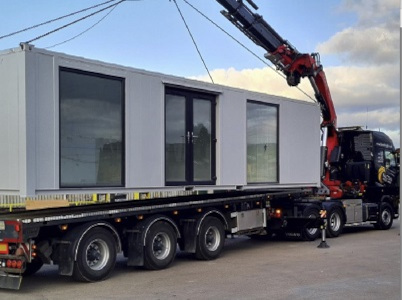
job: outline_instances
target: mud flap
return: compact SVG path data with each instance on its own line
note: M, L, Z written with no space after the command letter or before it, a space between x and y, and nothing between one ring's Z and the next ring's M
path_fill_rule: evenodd
M60 275L71 276L73 273L74 264L73 253L73 245L71 242L67 241L60 241L60 245L56 248L56 250L54 254L54 258L58 263L59 269L59 273Z
M133 230L129 232L128 239L128 257L127 266L143 266L144 264L144 241L143 232L142 232L138 230Z
M188 219L182 221L183 229L183 239L182 245L180 245L182 250L188 253L195 253L196 251L196 242L197 230L197 226L199 226L199 222L198 222L194 219Z
M0 273L0 288L8 289L19 290L22 281L22 277L21 275L17 275L4 273Z

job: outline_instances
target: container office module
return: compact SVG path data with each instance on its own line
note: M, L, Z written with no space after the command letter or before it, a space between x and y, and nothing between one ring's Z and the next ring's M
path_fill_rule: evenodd
M320 111L316 104L176 77L43 50L26 44L18 48L0 52L0 141L0 193L22 197L49 194L94 192L123 193L131 191L222 190L258 188L270 189L302 187L318 187L320 183Z

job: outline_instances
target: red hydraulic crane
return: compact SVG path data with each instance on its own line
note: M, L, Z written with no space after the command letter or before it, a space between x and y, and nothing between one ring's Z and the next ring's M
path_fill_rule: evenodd
M331 169L329 165L331 158L332 152L338 144L337 118L330 91L323 68L320 62L318 53L307 54L299 53L295 47L285 40L259 15L255 13L240 0L217 0L226 10L221 13L229 20L249 38L267 51L265 57L271 61L286 77L288 85L293 86L297 86L300 82L301 78L307 77L311 84L315 94L315 97L320 106L322 115L322 120L321 127L323 132L322 143L322 170L324 190L333 198L341 198L343 194L340 187L341 183L339 180L332 180L330 175ZM259 9L252 0L246 0L254 9Z

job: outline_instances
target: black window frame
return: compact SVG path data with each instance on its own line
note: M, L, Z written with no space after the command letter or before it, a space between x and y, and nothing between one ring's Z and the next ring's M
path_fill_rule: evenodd
M58 154L59 162L59 187L65 189L73 189L77 188L81 189L102 188L118 188L125 187L126 183L126 149L125 118L125 107L126 91L125 87L126 85L124 77L120 77L106 74L79 69L61 66L59 66L58 75L59 75L58 90L58 94L59 96L58 101L59 109L58 107L59 117L59 156ZM61 117L61 90L60 75L62 71L78 74L97 77L107 79L116 80L121 82L121 132L122 136L121 147L121 183L116 185L63 185L61 181L62 170L61 161Z

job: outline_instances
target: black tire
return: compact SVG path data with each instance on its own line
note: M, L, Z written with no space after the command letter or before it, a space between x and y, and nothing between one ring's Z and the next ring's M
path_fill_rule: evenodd
M318 228L310 228L306 227L302 229L302 235L303 239L309 241L313 241L317 239L320 235L320 229ZM320 217L319 210L313 207L308 207L304 210L303 215L304 217L313 218L318 218Z
M375 224L374 225L376 229L385 230L387 230L391 228L393 224L393 219L394 213L392 207L389 203L382 203L380 206L380 210L377 223Z
M92 228L82 238L78 247L77 258L74 264L73 277L75 280L89 282L99 281L107 278L115 267L117 251L116 250L115 240L112 234L108 230L101 228Z
M169 223L162 221L158 221L151 226L146 235L145 241L144 258L144 268L151 270L157 270L166 268L172 263L174 259L176 254L177 244L177 236L175 231Z
M326 232L328 237L333 238L338 237L341 233L343 229L345 221L344 220L341 210L338 208L332 208L329 212L327 218L327 228Z
M39 271L42 267L44 263L43 262L40 258L36 257L30 262L32 263L26 263L26 268L22 275L25 277L30 276L34 274Z
M220 255L224 246L225 240L224 224L220 220L215 217L206 217L202 222L199 233L197 237L195 257L201 260L212 260L218 258Z

